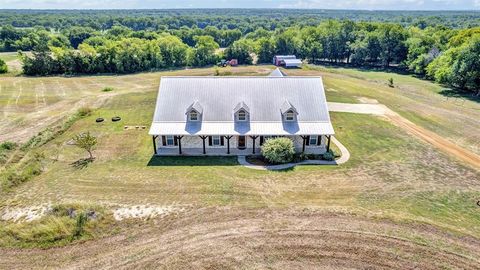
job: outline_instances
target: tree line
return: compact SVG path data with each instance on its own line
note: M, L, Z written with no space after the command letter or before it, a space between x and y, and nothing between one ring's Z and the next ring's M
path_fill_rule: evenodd
M189 66L199 67L215 64L221 59L238 59L239 64L252 64L255 58L257 63L271 63L273 56L277 54L292 54L310 63L340 63L363 67L377 67L402 69L445 84L475 92L479 91L480 70L478 61L480 38L480 27L456 29L439 25L426 27L412 26L406 27L396 23L358 22L347 20L328 20L315 25L302 26L296 25L274 30L259 28L245 34L237 29L220 29L214 26L208 26L204 28L190 28L185 26L178 29L155 31L144 30L136 31L124 26L115 26L105 31L99 31L92 28L75 26L61 31L49 31L43 28L21 30L10 26L2 27L0 34L0 41L8 48L25 51L30 49L33 54L22 54L24 74L29 75L117 73L128 73L166 68ZM222 46L225 50L218 50Z
M168 10L0 10L0 25L10 25L15 27L28 28L39 26L49 29L61 30L76 26L89 27L99 31L107 30L116 25L125 26L135 31L146 30L155 30L178 29L184 26L191 28L204 28L208 26L214 26L220 29L238 29L244 34L251 32L260 27L271 30L297 25L303 26L310 25L316 25L322 21L331 19L340 20L348 19L357 22L363 21L378 22L390 22L408 26L412 25L422 27L438 25L444 25L451 28L465 28L480 26L480 13L473 11L397 11L339 10L304 9L175 9Z

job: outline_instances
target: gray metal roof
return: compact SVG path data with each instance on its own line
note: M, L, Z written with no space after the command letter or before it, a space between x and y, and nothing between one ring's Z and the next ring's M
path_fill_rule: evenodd
M203 108L199 102L197 101L193 102L188 108L187 107L186 114L192 112L190 111L195 110L197 113L202 114L203 112Z
M333 134L321 77L162 77L152 126L150 134L193 134L197 135L238 134ZM284 123L281 110L286 100L293 105L298 114L295 123ZM240 103L248 104L249 112L249 122L240 124L235 121L234 110ZM186 110L196 103L201 104L202 112L202 119L198 122L187 121Z
M241 109L245 110L248 114L250 111L249 107L245 104L246 103L242 101L238 103L236 107L235 105L234 111L233 109L234 113L235 113L239 111Z
M296 59L296 56L294 55L275 55L275 57L279 60L292 59Z
M286 99L280 108L281 113L284 114L288 111L291 110L296 113L298 113L298 112L294 106L287 100Z
M288 76L282 72L279 68L276 68L275 70L271 72L268 76L273 77L281 77Z
M305 122L298 123L290 122L283 125L281 123L273 122L248 122L244 123L234 122L208 122L204 123L200 122L195 123L175 122L153 122L149 134L152 135L334 135L334 131L332 126L330 123L318 122Z
M299 59L286 59L284 60L283 60L286 65L297 65L302 64L302 61Z

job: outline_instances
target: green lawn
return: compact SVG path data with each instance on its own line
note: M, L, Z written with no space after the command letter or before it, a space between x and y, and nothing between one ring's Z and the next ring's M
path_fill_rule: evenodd
M56 204L107 205L127 204L180 205L196 208L226 206L245 208L316 208L371 217L386 218L404 222L424 222L459 233L480 237L478 207L474 206L475 198L480 198L480 172L466 167L393 125L381 117L343 113L330 113L337 137L351 152L351 161L341 166L298 166L292 170L277 172L251 170L238 165L235 158L153 158L151 139L147 130L124 130L124 125L150 125L160 74L185 74L186 70L170 73L145 73L136 75L65 78L9 78L10 91L15 91L14 83L22 85L26 93L38 82L71 86L71 100L105 94L100 91L104 86L113 86L113 94L95 109L92 115L75 122L71 128L38 150L46 155L45 169L42 174L10 191L0 194L0 206L24 207L46 203ZM414 95L421 95L425 91L394 93L392 89L377 82L352 77L348 74L324 73L327 71L297 70L288 73L323 74L329 100L338 101L358 102L358 96L376 99L398 111L421 125L434 130L454 121L463 121L475 115L463 116L452 106L441 107L442 113L437 115L438 123L431 114L426 116L418 111L436 112L435 101L442 98L435 95L413 99ZM76 133L90 131L98 138L99 144L95 152L96 160L83 169L71 165L87 154L67 143ZM269 71L264 66L252 68L242 67L237 71L242 74L265 74ZM190 74L210 74L211 69L192 70ZM112 122L107 119L117 115L122 117L121 122ZM94 122L98 116L108 120L102 123ZM469 131L477 130L477 125L465 128ZM33 104L27 98L19 104ZM48 94L59 90L53 86ZM450 119L446 120L446 112L451 112ZM420 109L413 106L425 103Z

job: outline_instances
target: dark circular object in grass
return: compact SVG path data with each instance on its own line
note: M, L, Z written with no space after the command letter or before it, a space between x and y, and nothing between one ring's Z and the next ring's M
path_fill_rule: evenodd
M480 208L480 199L478 202L477 200L477 204Z
M97 118L96 121L98 123L102 122L105 120L102 118Z
M119 121L122 119L120 117L116 116L114 117L112 117L112 121L115 122Z

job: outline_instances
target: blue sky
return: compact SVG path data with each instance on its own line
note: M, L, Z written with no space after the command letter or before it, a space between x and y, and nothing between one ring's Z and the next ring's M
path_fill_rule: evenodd
M152 9L175 8L302 8L335 9L398 10L480 10L480 0L348 0L344 1L340 0L142 0L54 0L0 0L0 8L3 9L108 9Z

